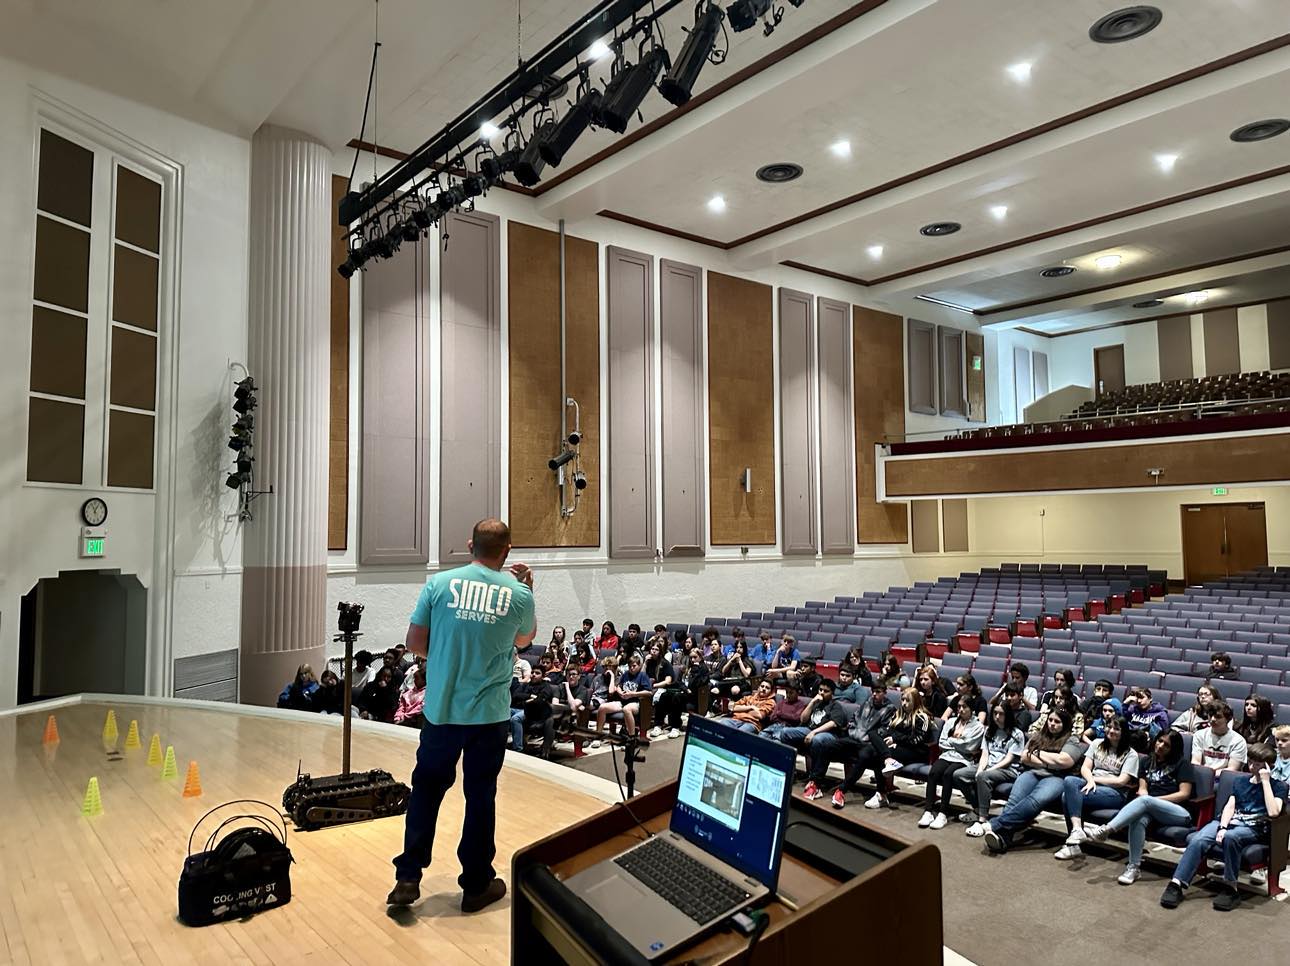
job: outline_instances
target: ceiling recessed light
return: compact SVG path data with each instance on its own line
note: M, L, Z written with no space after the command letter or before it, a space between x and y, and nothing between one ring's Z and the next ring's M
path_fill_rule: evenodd
M1120 9L1104 16L1094 23L1089 30L1089 38L1097 43L1110 44L1129 41L1145 35L1159 25L1163 17L1162 13L1157 7L1146 5L1138 5Z
M1171 172L1176 164L1179 158L1178 154L1166 153L1155 155L1155 160L1159 168L1166 173Z
M1122 261L1122 256L1115 254L1109 254L1100 256L1095 259L1095 265L1099 270L1106 271L1112 270L1118 267Z
M1030 77L1032 66L1031 62L1022 62L1008 66L1006 69L1013 79L1023 83L1028 81Z
M754 172L758 180L769 183L782 183L792 181L800 177L803 172L803 168L795 163L785 162L766 164Z
M484 140L489 140L496 136L501 130L491 122L484 122L479 129L479 137Z
M830 151L836 156L840 158L850 157L852 150L850 141L845 139L834 142L830 147Z
M1149 299L1133 303L1133 308L1141 309L1157 307L1163 304L1163 300L1158 298L1154 299Z
M948 235L958 232L961 228L961 224L954 222L947 221L943 222L937 222L922 226L919 230L920 234L931 237L936 237Z
M1007 205L995 205L990 208L990 213L995 220L1001 221L1005 219L1008 211Z
M588 58L592 60L599 60L611 54L612 50L607 43L602 40L597 40L592 44L587 53Z
M1063 277L1072 274L1077 270L1074 267L1065 265L1055 266L1044 269L1040 272L1041 277L1050 278L1054 278Z
M867 252L870 257L871 258L876 260L881 258L885 248L881 245L872 245L867 248Z
M707 208L714 213L723 212L726 208L726 201L722 195L715 195L707 201Z
M1209 290L1198 290L1190 292L1184 294L1184 298L1190 305L1201 305L1209 299L1210 295Z
M1249 123L1238 128L1230 134L1230 139L1235 142L1242 143L1249 143L1268 139L1283 134L1290 129L1290 119L1279 118L1281 119L1267 119Z

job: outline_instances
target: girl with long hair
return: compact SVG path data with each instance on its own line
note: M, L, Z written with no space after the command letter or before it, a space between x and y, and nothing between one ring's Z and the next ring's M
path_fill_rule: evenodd
M891 774L910 764L928 761L930 744L935 740L937 724L924 705L921 694L916 688L907 687L902 690L900 704L891 721L882 740L886 748L887 757L878 780L880 794L885 798L891 791Z
M735 639L732 652L720 668L719 678L713 681L712 694L726 698L737 698L751 689L750 682L755 673L753 662L749 655L746 639L741 636Z
M1008 801L1000 815L989 822L983 834L988 850L997 853L1006 852L1016 832L1030 824L1041 812L1054 806L1062 799L1065 777L1072 772L1083 750L1078 738L1072 735L1072 717L1067 711L1050 711L1045 724L1038 734L1031 736L1021 757L1022 772L1014 783Z
M612 621L606 620L602 626L601 633L595 640L595 647L598 652L607 652L612 651L617 653L619 646L619 637Z
M1255 694L1248 697L1244 703L1242 723L1234 729L1246 740L1247 745L1259 743L1273 744L1272 731L1274 724L1274 712L1270 700L1264 696Z
M1196 699L1192 706L1178 716L1171 725L1171 729L1186 734L1193 734L1209 726L1209 721L1212 708L1222 697L1217 686L1208 679L1196 689Z
M981 837L988 826L993 789L1002 783L1014 781L1019 774L1019 763L1027 742L1016 722L1016 713L1008 702L1000 700L994 703L978 759L974 767L970 766L955 773L954 780L975 808L964 813L964 820L976 819L965 831L970 837Z
M930 768L926 781L925 810L919 821L919 827L929 827L934 830L943 829L948 822L949 803L954 787L952 778L961 768L968 767L978 756L986 730L967 703L961 701L957 718L945 723L939 738L940 755ZM933 812L937 799L937 785L940 785L939 810Z
M1082 815L1085 810L1117 809L1123 806L1131 790L1136 788L1139 772L1138 754L1130 744L1130 730L1123 718L1115 718L1105 723L1105 736L1091 743L1082 761L1079 775L1069 775L1064 778L1063 806L1071 831L1063 847L1054 854L1055 859L1066 861L1082 855L1080 843L1086 838Z
M988 710L988 704L975 677L969 673L965 673L958 676L955 680L956 693L949 700L945 710L941 716L942 720L948 720L953 717L957 716L959 703L966 700L971 706L978 719L984 723Z
M1049 711L1056 710L1065 710L1072 716L1072 734L1083 735L1085 728L1084 716L1080 708L1078 700L1070 689L1063 685L1055 688L1049 694L1046 707L1028 730L1028 735L1033 735L1039 732Z
M928 712L935 718L943 718L948 704L948 698L944 683L938 674L936 667L930 663L919 668L916 676L915 685L920 692Z

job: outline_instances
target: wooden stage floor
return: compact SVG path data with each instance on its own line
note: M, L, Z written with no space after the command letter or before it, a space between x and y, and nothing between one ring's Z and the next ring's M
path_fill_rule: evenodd
M455 853L463 806L459 782L444 801L434 861L422 882L422 900L405 915L389 917L383 899L394 881L391 859L401 848L403 817L291 835L293 900L246 921L192 929L177 921L176 890L190 829L206 811L225 800L259 798L280 810L282 790L295 778L298 763L317 776L340 771L340 719L328 723L307 715L251 713L163 701L100 703L98 698L53 709L62 741L54 747L41 745L49 707L0 717L0 963L282 964L503 963L509 961L509 898L481 914L461 915ZM529 761L515 762L510 754L498 788L497 868L509 884L509 856L526 844L605 807L590 784L579 787L568 769ZM386 736L370 726L353 732L353 767L385 769L407 782L415 759L415 732ZM109 706L116 710L122 749L131 719L138 721L143 746L110 761L100 737ZM152 733L176 750L180 777L166 782L145 760ZM99 778L104 814L84 819L80 807L91 775ZM188 761L199 762L203 796L181 797Z

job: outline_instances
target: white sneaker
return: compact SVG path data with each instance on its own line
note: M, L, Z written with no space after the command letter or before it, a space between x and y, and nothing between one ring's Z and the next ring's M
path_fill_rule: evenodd
M1088 837L1083 827L1074 827L1066 839L1065 844L1072 846L1078 845L1087 839Z
M1138 866L1129 864L1121 875L1117 878L1117 882L1122 885L1130 885L1137 881L1140 877L1140 870Z
M1258 869L1251 872L1250 877L1252 882L1261 884L1266 883L1268 874L1266 869Z
M881 771L883 774L887 774L898 771L905 766L900 762L893 758L887 758Z
M928 827L932 830L939 830L944 828L948 823L948 817L943 813L938 813Z
M589 747L594 750L595 749L599 749L602 745L602 741L599 739L595 739L590 743Z
M1071 845L1067 844L1053 854L1056 859L1064 861L1071 860L1083 855L1082 851L1078 845Z
M886 797L881 792L877 792L864 802L864 807L874 809L885 807L889 804Z
M1101 824L1103 825L1085 826L1085 832L1089 840L1097 842L1105 841L1109 837L1111 830L1109 824Z
M663 732L663 728L656 726L651 728L648 734L651 739L659 737Z
M669 739L673 739L678 738L680 734L679 730L675 728L671 728L668 732L667 736Z
M965 831L966 836L977 838L982 837L989 826L988 823L976 822L967 828Z
M935 816L929 811L924 811L918 822L918 828L926 828L930 826L934 820Z

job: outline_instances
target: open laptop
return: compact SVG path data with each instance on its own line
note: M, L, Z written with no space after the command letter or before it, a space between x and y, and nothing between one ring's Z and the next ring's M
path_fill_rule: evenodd
M765 901L777 888L796 753L792 747L691 714L680 767L678 791L668 830L569 878L564 883L647 960L665 956L742 909Z

